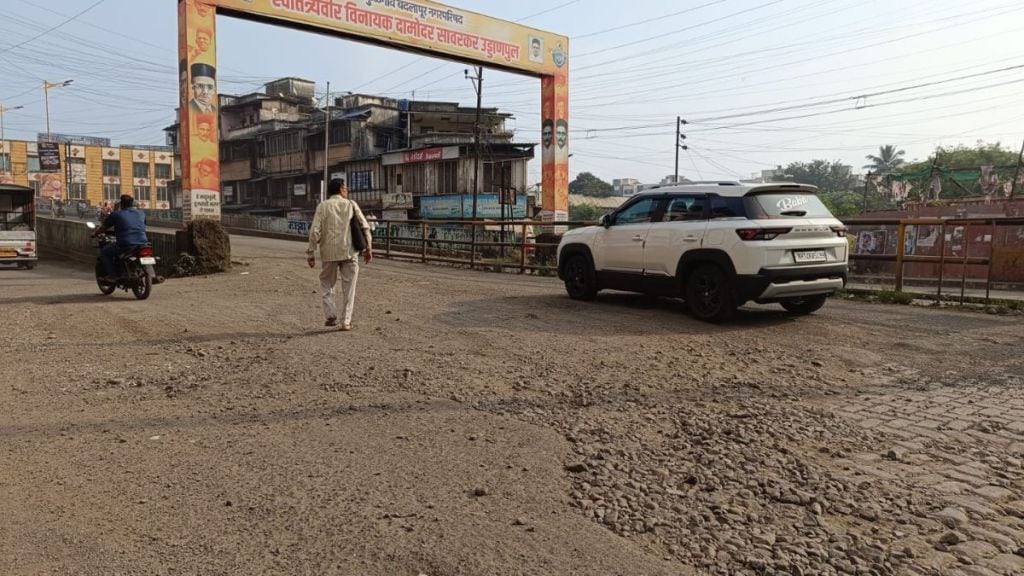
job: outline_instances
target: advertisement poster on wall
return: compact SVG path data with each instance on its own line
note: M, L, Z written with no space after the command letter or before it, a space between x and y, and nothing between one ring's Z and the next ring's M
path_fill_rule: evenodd
M917 243L918 227L916 226L909 226L905 228L904 247L904 255L914 255Z
M875 230L867 231L860 231L857 238L856 254L884 254L885 250L887 235L887 231L883 230Z
M450 219L471 218L473 213L473 195L420 196L420 214L423 219ZM479 194L477 198L477 218L497 219L502 217L502 207L497 194ZM515 206L505 206L505 218L522 219L526 218L527 204L526 195L517 195Z
M38 142L37 146L40 168L40 172L52 173L61 171L60 144L56 142Z

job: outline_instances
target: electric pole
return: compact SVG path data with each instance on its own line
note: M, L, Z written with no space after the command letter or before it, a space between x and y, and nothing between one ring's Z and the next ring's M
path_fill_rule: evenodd
M482 66L476 66L476 76L470 76L468 70L465 71L466 78L472 80L477 97L474 136L474 164L472 218L473 222L477 219L478 207L478 190L481 130L480 122L482 99Z
M321 204L325 200L327 192L329 180L329 164L328 160L329 152L330 109L331 111L330 92L330 83L328 80L326 85L325 106L325 127L324 150L324 169L323 184L321 188L320 200Z
M679 149L687 150L688 148L683 142L686 138L685 134L681 134L681 126L688 123L686 121L677 116L675 147L675 167L673 184L678 184L679 180Z

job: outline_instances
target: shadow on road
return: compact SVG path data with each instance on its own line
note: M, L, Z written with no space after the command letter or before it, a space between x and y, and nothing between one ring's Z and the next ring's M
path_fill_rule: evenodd
M440 324L456 328L473 329L499 328L519 332L536 332L570 335L628 334L633 335L666 334L711 334L788 324L798 320L779 309L752 307L740 309L735 319L726 324L716 325L700 321L690 316L685 303L678 299L658 298L640 294L609 292L600 294L594 302L579 302L562 295L512 296L458 302L456 309L436 315L435 320Z
M87 303L99 303L112 300L115 296L105 296L97 291L94 293L60 294L36 295L12 297L0 297L0 306L7 304L27 304L50 305L61 305Z

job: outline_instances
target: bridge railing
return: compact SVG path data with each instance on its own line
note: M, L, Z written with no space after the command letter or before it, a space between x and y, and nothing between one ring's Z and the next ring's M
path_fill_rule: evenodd
M907 284L936 285L936 299L942 299L943 292L951 283L959 289L959 300L961 304L965 301L968 285L984 285L986 305L990 302L994 284L1024 285L1024 217L991 217L987 218L919 218L915 219L853 218L846 220L850 245L850 273L852 277L868 278L890 283L896 291L903 291Z

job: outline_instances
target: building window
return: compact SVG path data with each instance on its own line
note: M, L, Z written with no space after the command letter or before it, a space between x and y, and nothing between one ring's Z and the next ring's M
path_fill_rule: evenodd
M330 130L330 143L335 144L346 143L350 142L351 138L350 124L347 122L339 122L335 123L332 123Z
M40 171L40 164L38 156L29 156L27 159L27 169L29 173L34 173Z
M143 178L148 179L150 176L149 163L144 163L134 162L133 165L133 178Z
M437 166L437 179L436 194L456 194L458 189L457 176L458 171L457 166L457 161L440 162Z
M104 177L120 177L120 161L114 160L103 160L102 164L103 174Z
M69 200L84 200L86 197L86 183L71 183L68 185L67 196Z
M103 197L105 201L115 201L119 200L121 193L119 184L108 184L103 184Z
M4 154L0 154L0 172L10 172L11 170L10 155L6 153L2 153Z
M494 163L485 163L483 166L483 193L497 193L501 190L513 187L512 176L512 162L496 162Z
M358 172L351 172L348 177L349 179L348 186L350 190L368 190L372 189L372 171L360 171Z
M169 164L155 164L155 179L162 179L166 180L171 178L171 168Z
M297 132L289 133L271 136L267 141L267 155L277 155L284 154L301 150L301 140Z
M144 201L148 202L150 198L150 188L147 186L133 186L133 195L136 200L140 201Z
M165 185L161 187L157 187L156 190L157 202L169 202L170 198L168 189Z

